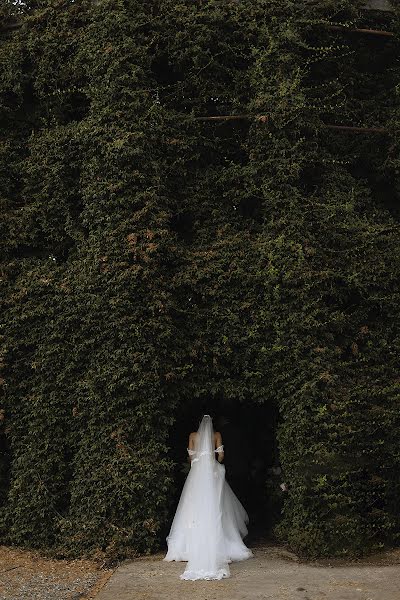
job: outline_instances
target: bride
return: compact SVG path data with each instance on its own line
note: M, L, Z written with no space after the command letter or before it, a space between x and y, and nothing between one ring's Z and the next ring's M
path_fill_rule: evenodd
M180 575L181 579L191 580L204 579L222 579L230 576L229 563L244 560L255 555L246 547L242 540L248 533L247 524L249 520L247 513L225 478L225 466L221 464L224 456L221 434L213 430L212 418L208 415L204 415L199 425L198 431L190 434L188 451L191 462L191 467L184 485L167 540L168 550L163 561L187 561L186 570ZM219 460L214 460L216 452Z

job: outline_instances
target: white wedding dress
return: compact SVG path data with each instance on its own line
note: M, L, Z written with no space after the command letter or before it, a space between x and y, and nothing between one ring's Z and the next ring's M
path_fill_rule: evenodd
M187 450L193 456L191 467L184 485L167 540L168 550L163 561L187 561L186 569L179 578L187 580L208 579L222 579L230 576L229 562L245 560L255 555L241 540L249 533L246 525L249 521L248 514L225 478L225 466L215 459L215 452L223 451L223 446L214 450L214 434L211 416L204 415L198 430L194 450Z

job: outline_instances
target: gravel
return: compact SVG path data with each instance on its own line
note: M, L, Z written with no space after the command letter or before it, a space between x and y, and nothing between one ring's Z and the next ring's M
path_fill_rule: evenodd
M42 556L39 551L22 549L17 547L0 546L0 600L88 600L93 599L116 569L107 567L103 561L99 561L80 559L71 560L61 559L54 559Z
M29 578L19 577L13 578L12 587L8 589L6 584L4 592L0 595L0 600L80 600L87 594L97 581L99 575L89 575L71 580L67 582L62 582L59 577L51 576L46 576L42 574L37 574Z

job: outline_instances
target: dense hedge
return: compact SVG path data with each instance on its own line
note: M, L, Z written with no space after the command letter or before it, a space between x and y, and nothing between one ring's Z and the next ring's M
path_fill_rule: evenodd
M174 465L167 447L174 425L186 407L216 396L239 403L276 403L280 413L279 442L281 462L289 490L275 535L302 556L359 555L399 542L399 381L397 369L399 346L399 64L400 13L366 13L357 0L160 1L119 0L40 1L2 5L0 96L0 158L3 321L1 443L0 531L3 543L35 547L64 556L95 555L124 556L156 550L173 512ZM393 39L357 35L329 28L329 24L389 29L396 33ZM349 134L325 128L326 123L387 128L386 133ZM265 115L269 118L216 122L196 120L200 115Z

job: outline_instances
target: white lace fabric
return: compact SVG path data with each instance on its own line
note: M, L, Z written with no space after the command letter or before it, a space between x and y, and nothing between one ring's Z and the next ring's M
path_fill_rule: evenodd
M223 451L224 446L222 445L220 446L213 451L219 453ZM193 455L197 453L197 451L188 448L187 450L189 454L189 455ZM212 452L207 451L203 451L199 454L201 455L212 454Z
M230 574L229 570L225 569L219 569L217 572L213 571L198 570L196 571L186 571L180 575L180 579L185 580L191 580L193 581L201 579L208 580L215 580L215 579L219 580L223 578L229 578Z
M188 452L190 456L195 456L193 455L198 454L198 457L194 458L191 463L198 461L202 456L208 455L212 455L214 453L213 452L206 450L203 451L199 453L198 451L190 449L187 449ZM213 451L218 453L219 454L224 451L223 450L223 444Z

